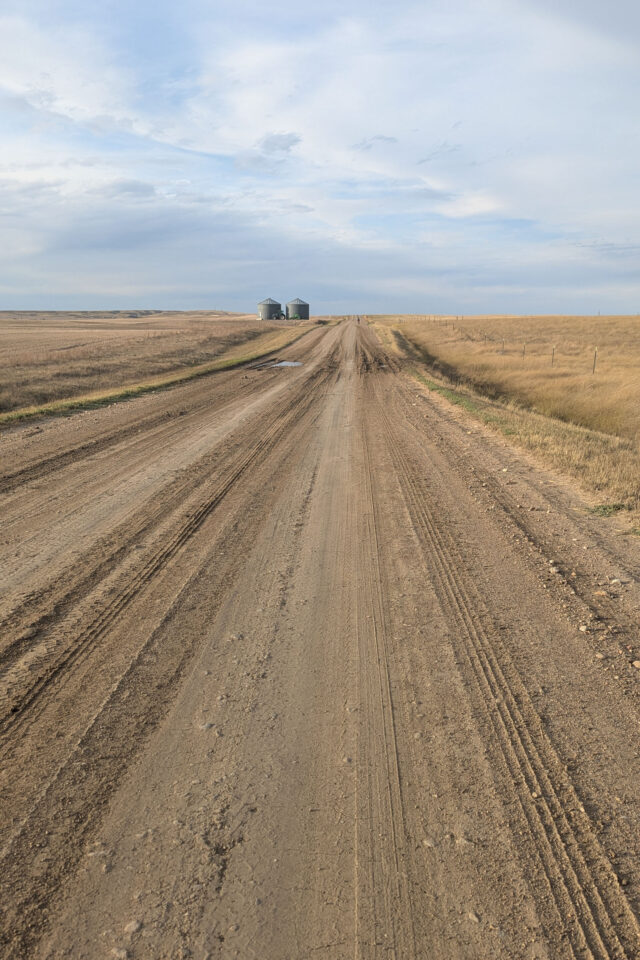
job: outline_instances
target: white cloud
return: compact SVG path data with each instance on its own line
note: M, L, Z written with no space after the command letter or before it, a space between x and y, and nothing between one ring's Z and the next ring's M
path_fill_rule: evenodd
M55 32L44 31L37 24L21 16L0 16L0 89L23 99L29 106L44 113L53 113L79 121L90 121L111 118L114 123L132 123L132 117L127 115L126 103L129 95L128 84L121 68L114 67L109 55L93 32L67 23Z
M301 137L294 133L270 133L263 137L260 142L260 146L263 151L268 154L289 153L297 144L301 142Z
M92 216L104 223L106 199L112 206L104 234L118 259L118 244L140 251L139 269L144 276L148 234L132 226L144 208L145 222L196 225L220 245L189 260L189 284L197 271L207 285L210 256L230 257L224 233L235 221L247 261L263 256L256 237L277 234L283 251L310 251L329 270L336 255L351 289L383 296L398 288L431 296L478 296L478 308L492 309L485 297L529 289L531 297L557 296L563 269L568 297L579 298L592 282L611 289L597 273L630 270L628 252L640 239L636 158L640 144L635 95L640 73L633 34L617 28L600 32L598 7L589 0L584 15L573 0L552 7L550 1L504 0L410 3L295 6L283 0L265 10L255 4L220 1L213 21L208 3L186 0L183 15L191 47L176 51L167 5L132 7L113 0L120 22L107 31L104 22L63 16L51 27L51 8L30 0L23 13L0 16L0 96L4 99L1 167L6 205L22 212L5 222L4 247L23 258L26 277L40 250L72 284L76 271L59 230L65 219L85 237ZM167 254L164 271L177 271L182 260ZM48 26L39 26L38 7L48 11ZM326 292L331 280L316 276L317 289ZM623 300L634 281L619 281Z
M437 211L445 216L454 218L475 217L475 216L496 213L500 211L502 204L497 200L488 195L480 194L469 194L460 196L440 204L436 206Z

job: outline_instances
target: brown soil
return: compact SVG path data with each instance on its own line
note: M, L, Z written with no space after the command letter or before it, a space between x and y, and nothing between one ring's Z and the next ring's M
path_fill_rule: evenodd
M640 752L639 548L612 520L590 516L575 491L403 374L399 360L386 356L371 330L350 322L311 332L278 356L303 362L298 368L244 367L108 408L16 428L2 435L0 651L0 798L1 956L15 958L341 958L637 958L640 954Z

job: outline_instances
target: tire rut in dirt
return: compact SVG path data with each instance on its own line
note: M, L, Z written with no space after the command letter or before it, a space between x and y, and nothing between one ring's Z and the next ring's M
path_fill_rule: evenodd
M188 594L200 577L211 578L211 569L197 569L182 590L160 627L148 638L82 736L72 754L62 764L52 780L42 788L19 832L2 852L3 883L11 893L11 910L2 940L15 957L29 957L55 911L56 896L73 872L84 847L98 828L110 798L152 731L170 708L187 667L197 651L199 640L186 643L180 629L181 619L190 620ZM282 412L273 428L238 465L235 480L254 484L251 502L239 498L235 513L230 517L221 540L210 546L221 566L216 573L217 609L225 601L243 565L246 551L269 510L270 498L277 496L276 487L268 494L248 467L258 463L267 476L277 474L279 480L295 470L305 434L313 425L318 394L329 387L333 375L324 372L315 379L315 388L297 399L286 413ZM203 504L201 510L211 512L221 499ZM200 528L207 518L204 514L199 519Z
M85 443L75 444L60 452L41 458L16 470L0 474L0 495L7 494L25 483L44 477L49 477L70 464L94 455L141 433L146 433L168 422L173 422L178 418L199 413L215 404L216 392L220 389L223 395L232 377L236 390L236 399L225 402L214 408L219 412L237 399L238 392L250 394L262 388L265 384L238 382L237 375L243 370L256 368L253 361L236 365L232 373L224 369L213 371L184 384L174 384L169 390L164 408L154 413L144 413L127 426L115 429ZM315 345L318 331L307 331L295 344L299 347L308 339ZM180 392L207 383L207 389L203 396L198 392L185 395ZM283 350L265 354L259 365L268 367L275 354ZM179 409L168 410L169 401L173 401ZM72 418L83 411L63 415Z
M613 957L633 959L640 952L640 929L615 873L599 843L572 784L547 735L523 683L514 666L485 605L466 569L465 561L445 523L441 523L395 435L385 407L372 386L370 403L377 403L379 416L420 544L443 607L451 619L460 662L491 735L490 743L506 775L503 782L512 783L518 811L513 833L526 829L529 840L523 855L533 855L534 872L531 880L538 891L537 901L543 906L545 887L552 893L558 920L547 917L561 937L566 934L570 956L608 960Z
M412 903L407 873L409 857L398 755L397 736L389 670L388 631L383 573L380 565L381 547L379 540L379 509L372 485L374 467L371 461L365 418L362 439L363 461L362 479L364 504L363 527L359 540L359 586L357 598L356 621L358 660L358 701L363 718L358 734L358 755L356 789L356 877L355 948L357 957L372 958L379 955L378 947L382 943L397 956L409 959L417 956ZM359 364L359 372L366 372L371 366Z
M199 485L207 482L214 466L218 467L219 453L216 449L213 455L206 456L190 467L186 477L179 477L172 481L148 504L92 546L91 553L64 570L42 590L35 595L28 596L0 621L2 640L0 652L0 668L5 668L29 646L35 634L47 628L49 624L58 620L66 610L76 605L79 600L113 569L136 541L146 536ZM150 436L146 435L140 443L148 445L160 442L154 422ZM216 415L221 414L236 401L220 403L214 410ZM193 416L198 416L212 404L208 401L197 405ZM180 430L188 430L191 415L179 424ZM169 430L176 430L175 418L170 417ZM115 434L116 441L121 440L121 434Z
M629 610L617 600L607 596L593 596L598 585L578 558L572 557L570 567L574 574L569 585L571 593L576 595L589 612L593 614L596 621L614 625L617 647L622 644L629 645L629 649L638 649L640 645L640 629L637 616L633 610ZM527 515L518 510L514 499L495 480L490 474L478 472L478 477L491 491L491 496L502 511L504 516L530 544L538 550L541 556L558 556L558 549L553 537L547 537L537 529L528 520ZM630 581L640 579L640 568L627 566L620 571L620 575ZM598 544L599 548L607 555L611 566L620 569L620 559L611 555L605 544ZM640 706L640 694L634 689L622 688L624 693L631 696Z
M68 681L70 668L90 654L93 647L144 586L157 574L192 536L247 470L277 444L282 436L295 420L307 413L314 403L315 392L322 384L327 372L323 371L312 378L314 385L306 383L304 392L286 400L275 414L275 421L233 469L230 475L220 483L201 505L194 510L161 548L148 557L142 566L118 594L109 598L108 603L77 637L66 638L67 645L55 650L46 664L40 664L41 673L29 688L14 691L8 709L0 719L0 741L6 743L8 737L14 737L32 715L39 699L45 692L52 693L50 686L60 679ZM80 596L93 587L96 579L95 574L78 589L57 602L53 618L57 619L62 611L76 604ZM100 579L125 554L126 548L121 547L99 570ZM139 538L142 532L138 530L128 538L129 543ZM163 515L161 511L155 513L158 519ZM19 654L21 643L13 654Z

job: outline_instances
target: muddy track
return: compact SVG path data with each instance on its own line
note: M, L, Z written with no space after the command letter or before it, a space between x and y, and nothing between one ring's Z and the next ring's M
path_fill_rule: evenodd
M301 361L301 368L238 370L22 435L11 436L12 489L5 489L4 591L0 671L0 875L2 879L0 955L14 960L121 956L139 960L193 956L271 960L313 957L532 960L640 957L640 755L637 749L639 671L632 667L638 557L626 540L620 551L604 526L575 512L578 501L411 380L365 325L347 323L315 333L277 356ZM590 609L595 614L584 634L576 628ZM561 573L548 572L551 552Z

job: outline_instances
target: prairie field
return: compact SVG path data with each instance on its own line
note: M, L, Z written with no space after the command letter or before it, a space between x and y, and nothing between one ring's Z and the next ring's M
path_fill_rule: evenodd
M116 388L190 369L214 360L228 350L268 334L278 337L283 327L257 320L255 316L216 312L107 311L103 312L0 312L0 414L20 409Z
M400 348L422 362L434 376L461 391L469 391L493 403L492 409L485 408L483 418L557 467L575 477L596 494L635 510L640 506L640 316L542 316L408 317L375 317L375 325Z

